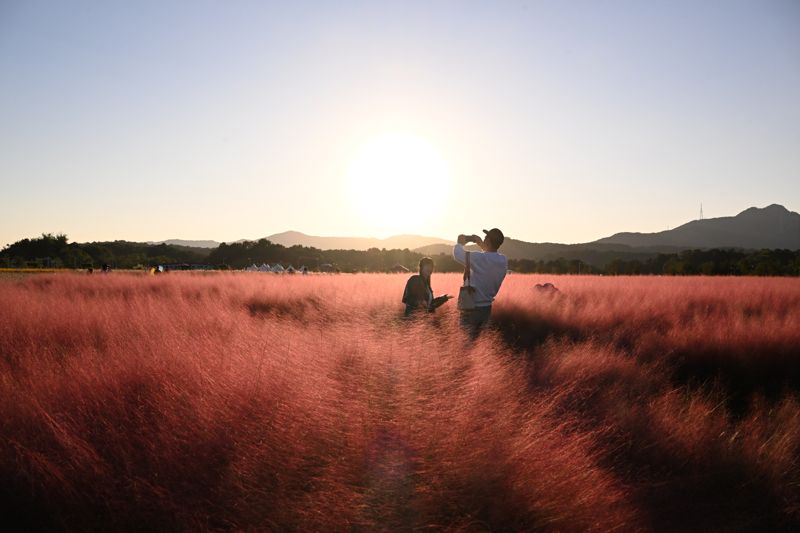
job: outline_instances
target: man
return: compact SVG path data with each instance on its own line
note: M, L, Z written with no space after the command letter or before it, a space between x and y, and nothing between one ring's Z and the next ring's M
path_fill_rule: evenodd
M494 228L488 231L482 230L487 235L482 239L476 235L459 235L453 250L453 258L461 264L466 264L466 251L463 246L470 242L476 243L484 251L480 252L470 251L470 284L474 289L475 309L461 311L461 322L466 326L470 326L476 330L487 323L491 314L491 307L495 297L506 275L508 268L508 259L497 251L504 241L504 236L500 229Z

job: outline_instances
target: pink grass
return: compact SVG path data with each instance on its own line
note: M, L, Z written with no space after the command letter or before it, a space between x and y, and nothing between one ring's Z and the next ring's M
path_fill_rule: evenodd
M788 530L800 525L800 403L800 280L785 278L709 278L508 276L495 306L496 327L472 343L458 328L454 302L421 320L400 320L404 275L357 275L173 274L151 277L116 273L108 276L44 275L0 283L0 515L10 528L57 530L341 530L345 529L554 530ZM456 293L460 276L435 274L435 292ZM561 292L552 297L535 292L532 285L552 280Z

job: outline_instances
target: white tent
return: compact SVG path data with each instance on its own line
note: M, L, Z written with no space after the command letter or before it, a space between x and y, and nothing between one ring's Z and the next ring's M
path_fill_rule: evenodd
M258 266L258 271L263 272L270 272L271 270L270 266L268 264L264 263L262 263L262 264L259 268Z
M279 264L275 264L271 269L272 272L277 273L282 273L284 272L284 268Z
M244 270L248 272L253 272L258 271L258 269L257 265L253 264L252 265L245 267L245 269Z
M291 265L290 265L286 268L286 272L292 274L296 272L296 269Z

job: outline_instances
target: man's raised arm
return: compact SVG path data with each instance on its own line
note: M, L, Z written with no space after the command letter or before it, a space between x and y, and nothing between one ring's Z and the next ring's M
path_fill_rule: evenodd
M465 255L465 250L463 245L457 243L453 249L453 256L456 261L464 265L466 260Z
M454 246L453 251L453 256L456 261L464 265L466 260L464 245L466 242L467 236L462 234L457 237L457 242Z
M453 256L456 261L464 265L466 261L466 250L464 249L464 245L470 242L476 243L479 247L483 248L483 240L477 235L466 235L462 234L458 236L457 242L453 250Z

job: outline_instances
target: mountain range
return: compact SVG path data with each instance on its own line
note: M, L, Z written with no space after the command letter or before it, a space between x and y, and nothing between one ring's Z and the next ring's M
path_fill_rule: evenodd
M734 216L697 220L692 221L670 230L654 233L619 233L596 241L596 243L615 244L623 244L634 247L653 246L671 246L683 248L733 248L756 249L766 248L775 249L800 249L800 214L790 211L781 205L773 204L763 208L752 207Z
M424 246L440 244L445 245L452 245L452 241L435 237L430 237L415 235L400 235L384 238L320 236L309 235L296 231L288 231L263 237L272 242L288 247L298 245L326 250L336 249L349 250L366 250L371 248L402 249L416 249ZM164 244L202 248L216 248L222 243L211 240L192 240L170 239L163 241L149 241L148 244ZM246 239L241 239L234 242L241 242Z
M658 253L672 253L687 249L731 248L748 249L781 249L800 250L800 215L776 203L763 208L751 207L734 216L694 220L670 230L651 233L622 232L591 242L577 244L535 243L509 238L503 243L502 252L511 259L550 260L559 258L578 259L593 265L603 265L616 258L633 259L644 259ZM430 255L450 253L453 241L439 238L414 235L400 235L382 239L358 237L333 237L311 236L294 230L265 237L270 241L287 246L299 245L325 249L342 249L365 250L371 248L402 249L406 248ZM220 244L215 241L195 241L172 239L160 243L212 249Z
M447 245L453 242L439 238L414 235L398 235L381 239L375 238L351 237L329 237L311 236L295 231L286 232L272 235L266 238L272 242L286 246L299 245L321 249L339 249L366 250L371 248L388 249L415 249L423 246L440 244Z

